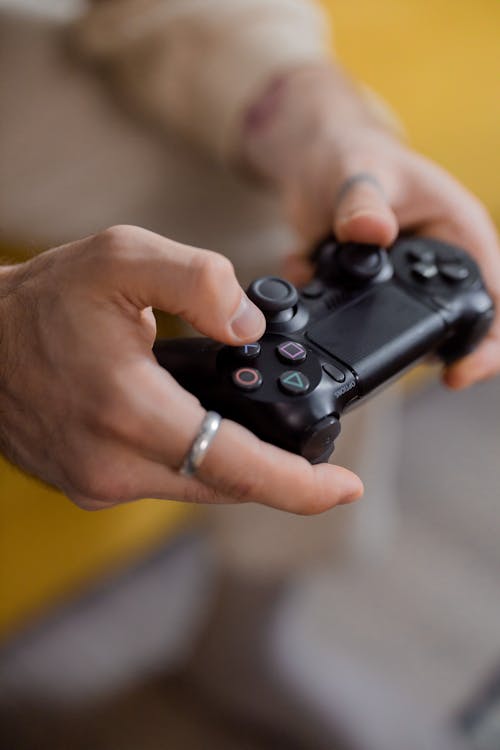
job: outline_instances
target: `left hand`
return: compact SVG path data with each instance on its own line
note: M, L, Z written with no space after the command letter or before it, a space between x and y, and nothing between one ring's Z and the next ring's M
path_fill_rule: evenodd
M299 234L302 247L288 260L287 273L298 283L305 281L312 273L305 251L333 231L339 240L378 244L389 247L401 231L442 239L466 249L478 263L489 292L496 304L497 314L490 332L475 351L445 370L444 381L452 388L462 388L500 373L500 246L493 223L481 202L442 168L409 148L374 116L365 99L334 65L296 71L270 89L251 110L246 124L242 149L246 163L279 188L289 218Z
M185 477L178 472L206 413L196 397L186 391L158 364L152 352L156 328L151 306L181 316L200 332L232 346L255 341L264 333L265 317L245 295L228 260L217 253L186 246L135 226L115 226L95 235L52 249L20 265L0 268L0 451L21 469L58 488L83 509L95 510L145 497L206 503L253 501L300 514L318 513L361 496L363 488L359 479L347 469L327 464L312 466L303 458L264 442L240 425L226 418L196 476Z

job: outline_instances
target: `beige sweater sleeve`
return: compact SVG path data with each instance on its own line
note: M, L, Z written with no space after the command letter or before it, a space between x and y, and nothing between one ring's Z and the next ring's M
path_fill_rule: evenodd
M329 25L316 4L307 0L108 0L92 7L74 28L77 46L87 59L104 63L129 100L145 114L164 124L168 123L218 157L228 159L234 150L244 110L261 92L271 77L299 66L326 60L330 53Z

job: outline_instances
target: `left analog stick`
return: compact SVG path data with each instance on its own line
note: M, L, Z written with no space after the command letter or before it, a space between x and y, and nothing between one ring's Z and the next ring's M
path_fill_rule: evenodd
M278 277L269 276L258 279L252 282L247 291L248 296L255 305L259 307L266 317L273 318L289 311L292 316L294 307L298 301L298 293L295 287L289 282Z

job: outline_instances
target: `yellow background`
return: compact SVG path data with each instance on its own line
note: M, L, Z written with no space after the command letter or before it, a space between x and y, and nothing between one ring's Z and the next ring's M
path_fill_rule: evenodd
M442 163L482 198L498 222L500 218L499 177L500 171L499 133L500 129L499 63L500 3L496 0L434 0L430 3L419 0L323 0L333 19L337 56L354 75L380 93L400 116L414 146ZM146 501L100 513L87 513L79 510L58 494L21 475L7 464L0 463L0 551L0 633L10 631L14 626L111 566L116 566L161 540L186 519L189 509L174 503Z
M380 94L401 118L413 146L438 161L456 176L485 202L498 224L500 218L500 1L495 0L323 0L322 4L331 14L337 56L350 71Z

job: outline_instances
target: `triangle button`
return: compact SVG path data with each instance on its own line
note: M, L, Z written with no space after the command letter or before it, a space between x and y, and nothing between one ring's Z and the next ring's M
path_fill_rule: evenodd
M308 379L304 373L293 370L289 370L281 374L279 381L279 385L284 392L293 395L301 395L305 393L309 390L310 384Z

